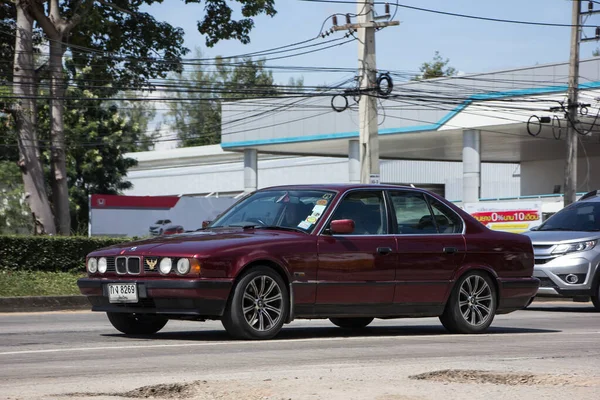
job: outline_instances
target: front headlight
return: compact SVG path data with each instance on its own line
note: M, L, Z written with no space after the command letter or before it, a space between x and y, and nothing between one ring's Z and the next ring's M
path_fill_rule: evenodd
M93 274L97 272L98 266L97 259L92 257L93 258L89 258L87 264L87 268L89 273Z
M178 260L177 265L177 272L182 275L189 273L190 269L190 263L188 259L186 258L182 258Z
M166 258L162 258L160 262L159 269L162 274L167 274L171 272L172 266L172 262L171 258L165 257Z
M104 257L103 257L98 260L98 272L102 274L104 274L107 270L107 259Z
M577 252L586 251L594 248L598 240L592 240L594 241L576 242L578 243L561 244L557 245L555 249L552 252L552 254L557 254L562 255L570 253Z

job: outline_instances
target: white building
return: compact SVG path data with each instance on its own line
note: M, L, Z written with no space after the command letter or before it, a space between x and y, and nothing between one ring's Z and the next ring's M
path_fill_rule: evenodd
M126 195L165 195L236 196L244 192L244 153L225 151L218 145L133 153L127 155L138 160L138 165L130 169L127 179L133 183L133 188L127 191ZM348 159L333 157L269 155L261 153L257 162L258 174L257 188L286 184L323 183L350 182L350 177ZM432 190L443 195L452 200L460 200L462 193L462 164L455 162L442 162L387 160L381 160L382 182L398 184L412 184ZM493 198L514 197L520 194L519 164L482 164L482 197Z
M386 116L379 123L381 182L420 186L437 191L450 200L459 202L520 197L543 198L553 203L552 208L560 208L564 178L566 122L560 108L567 98L568 63L560 63L482 74L395 84L395 96L382 100L381 104ZM140 163L127 174L134 186L126 195L237 195L243 192L272 185L298 183L356 182L358 178L358 117L354 106L340 113L332 110L330 96L302 99L277 99L228 103L223 106L222 145L130 154ZM600 175L595 173L595 167L600 165L600 138L597 117L600 113L600 57L580 62L580 101L589 105L582 108L578 168L579 193L600 188ZM538 123L540 117L550 117L551 124Z

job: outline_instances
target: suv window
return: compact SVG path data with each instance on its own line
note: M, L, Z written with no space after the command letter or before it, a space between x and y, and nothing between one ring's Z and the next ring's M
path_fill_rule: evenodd
M395 213L398 230L398 234L436 234L438 231L427 202L423 194L417 192L403 191L390 191L390 197Z
M437 225L439 233L449 234L454 233L462 233L463 229L463 223L461 218L452 210L438 200L430 196L427 196L434 215L435 221Z
M333 214L332 220L345 219L352 219L355 223L355 229L352 235L367 235L388 234L387 215L385 209L385 204L382 191L364 191L362 192L352 192L344 197Z
M584 202L575 203L568 207L563 209L555 214L542 224L538 230L543 231L600 231L600 202L594 201L586 201Z

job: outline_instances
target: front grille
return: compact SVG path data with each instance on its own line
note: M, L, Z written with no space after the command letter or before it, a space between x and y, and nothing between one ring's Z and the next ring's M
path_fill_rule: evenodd
M540 282L540 286L538 287L551 288L557 288L557 285L549 278L545 277L541 277L539 278Z
M131 257L122 257L116 257L116 272L119 274L133 274L140 275L140 257L135 256Z
M116 272L119 274L126 274L127 272L127 261L126 257L117 257L116 260Z
M533 246L534 250L548 250L554 246L553 244L547 245L542 245L534 244Z
M114 272L116 271L115 262L115 257L106 257L107 261L107 272Z
M535 260L535 264L538 265L542 265L547 263L553 260L555 258L546 258L544 259L540 258L536 258Z
M127 270L129 274L140 274L140 258L138 257L129 257L127 260Z

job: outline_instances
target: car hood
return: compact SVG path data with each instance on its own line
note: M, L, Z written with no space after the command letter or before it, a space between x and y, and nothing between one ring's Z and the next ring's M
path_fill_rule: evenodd
M571 231L529 231L522 234L530 237L533 244L553 244L561 242L570 242L590 240L594 240L600 238L600 232Z
M248 245L254 246L263 242L271 242L275 240L287 240L306 236L306 233L263 229L219 228L165 236L134 241L111 246L92 252L90 256L143 255L176 256L190 257L213 250Z

